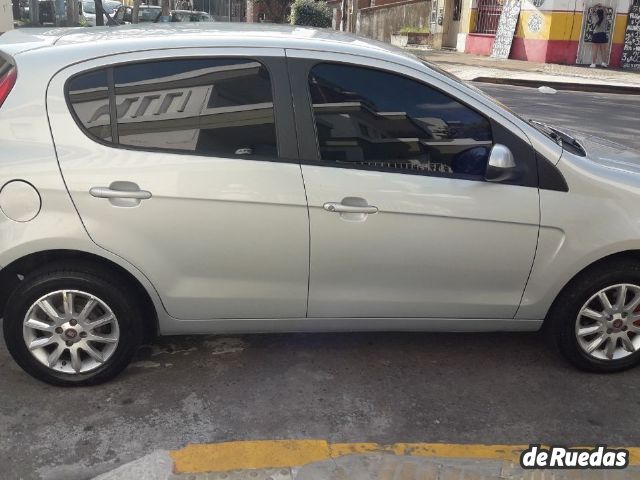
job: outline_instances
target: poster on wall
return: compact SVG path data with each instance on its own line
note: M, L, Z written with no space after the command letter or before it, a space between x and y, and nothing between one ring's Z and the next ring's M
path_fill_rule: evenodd
M637 3L631 7L628 19L621 62L622 67L626 69L631 69L640 70L640 4Z
M583 18L582 30L576 62L578 64L589 64L593 63L593 52L594 46L593 39L599 17L597 13L600 9L605 15L606 22L604 27L608 42L600 60L608 63L612 42L612 33L614 29L616 18L616 13L614 8L605 6L596 0L596 3L591 2L585 6Z
M509 56L521 8L521 0L505 0L497 29L491 55L492 58L507 59Z
M614 23L614 10L610 7L604 7L599 4L586 9L585 14L586 21L583 36L583 41L590 43L592 42L594 32L598 18L596 11L601 9L606 11L607 21L607 34L610 39L611 28Z

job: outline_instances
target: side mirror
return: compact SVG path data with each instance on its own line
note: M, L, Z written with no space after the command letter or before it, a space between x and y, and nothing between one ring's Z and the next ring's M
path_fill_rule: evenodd
M491 149L485 173L485 180L491 182L499 182L509 180L514 178L516 173L516 164L512 153L509 148L501 144L495 144Z

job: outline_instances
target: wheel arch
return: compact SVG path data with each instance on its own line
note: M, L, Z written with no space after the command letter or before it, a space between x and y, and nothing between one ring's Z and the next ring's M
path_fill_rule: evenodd
M78 250L56 249L30 253L15 260L0 270L0 312L3 316L8 299L21 280L21 277L33 272L44 264L59 261L81 261L94 266L108 269L119 276L135 290L136 298L140 299L140 305L143 311L144 335L145 340L151 339L158 334L159 330L158 312L148 291L135 275L119 264L102 256L96 254Z
M555 297L552 303L548 309L544 320L544 324L548 323L547 320L549 314L554 308L565 292L580 278L596 268L613 261L624 259L633 260L640 263L640 249L631 249L610 254L592 262L580 270L567 281Z

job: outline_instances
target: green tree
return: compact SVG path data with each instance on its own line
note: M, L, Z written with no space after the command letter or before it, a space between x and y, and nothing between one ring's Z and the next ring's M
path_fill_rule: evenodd
M290 21L292 25L297 25L318 27L325 28L331 27L332 23L332 12L324 0L295 0L291 7L291 16Z
M277 23L287 23L288 18L292 0L252 0L254 5L258 5L262 6L264 13L265 11L267 21Z

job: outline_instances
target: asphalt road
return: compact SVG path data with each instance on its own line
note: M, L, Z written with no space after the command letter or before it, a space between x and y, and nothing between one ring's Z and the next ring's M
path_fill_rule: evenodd
M39 383L22 372L9 357L3 342L0 346L0 479L39 478L72 480L88 478L157 449L177 449L188 443L253 439L318 438L336 442L402 442L599 444L640 445L640 369L613 375L596 375L577 372L549 350L539 334L293 334L222 337L166 337L140 350L138 360L116 380L104 386L79 389L60 389ZM560 92L552 97L527 88L489 86L485 89L525 115L584 128L629 145L639 147L637 117L640 105L639 97Z
M559 91L555 94L544 94L533 88L476 83L475 85L513 109L527 119L531 118L561 126L570 127L617 142L640 151L640 95L627 95L581 92Z

